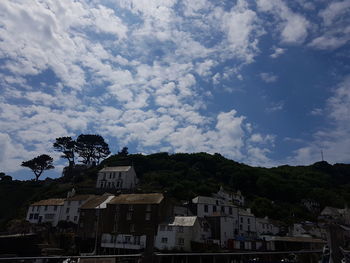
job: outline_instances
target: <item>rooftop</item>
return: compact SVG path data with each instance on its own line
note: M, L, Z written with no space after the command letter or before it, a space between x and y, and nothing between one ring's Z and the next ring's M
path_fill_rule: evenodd
M81 201L90 199L96 196L94 195L90 195L87 194L83 195L75 195L71 197L69 197L65 200L68 201Z
M41 200L30 205L33 206L59 206L64 204L64 199L60 199L56 198L57 199L51 198L53 199L49 199Z
M221 199L210 197L202 196L198 196L194 198L193 197L192 202L195 204L204 204L221 205L229 205L234 206L229 202L225 201Z
M117 166L113 167L105 167L98 172L126 172L130 170L131 168L131 166Z
M168 224L168 225L173 226L193 226L195 224L197 217L198 216L176 216L173 221Z
M117 196L111 200L110 204L159 204L164 198L163 194L159 193L153 193L149 194L122 194L118 196Z
M105 194L101 196L96 196L87 201L86 203L81 206L81 209L101 209L106 208L107 203L111 200L113 199L114 195L109 194Z

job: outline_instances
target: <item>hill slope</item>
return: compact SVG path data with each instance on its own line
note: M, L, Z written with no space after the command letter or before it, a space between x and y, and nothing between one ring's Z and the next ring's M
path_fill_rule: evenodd
M350 204L350 165L342 164L331 165L326 162L319 162L309 166L282 166L274 168L267 168L253 167L227 159L219 154L210 155L206 153L180 154L156 153L158 154L144 155L137 154L126 157L114 155L103 161L100 166L89 169L82 173L71 178L67 177L39 182L27 181L0 182L0 210L8 212L0 214L0 229L4 229L7 221L13 218L23 218L27 207L31 202L50 197L65 197L66 193L74 186L78 193L95 193L95 182L98 170L105 166L133 164L140 180L139 191L145 192L156 191L167 191L169 195L179 200L187 200L197 195L209 195L218 190L221 184L228 190L241 190L248 201L248 206L252 207L254 213L258 216L267 216L289 222L302 219L312 220L316 216L305 210L301 204L301 199L311 199L320 203L321 207L328 206L342 207L346 204Z

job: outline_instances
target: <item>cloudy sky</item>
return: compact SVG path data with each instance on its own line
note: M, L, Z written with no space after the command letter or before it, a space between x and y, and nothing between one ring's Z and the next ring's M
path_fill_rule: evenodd
M76 136L82 133L102 134L114 154L124 146L128 146L131 153L178 152L218 152L228 158L251 165L267 167L284 164L309 164L321 160L321 150L329 163L350 162L350 0L337 1L323 0L240 0L236 1L198 0L93 0L89 1L55 0L6 0L0 3L0 170L19 179L30 178L30 172L20 167L21 162L47 152L54 157L57 169L47 175L58 176L65 162L52 149L52 142L59 136Z

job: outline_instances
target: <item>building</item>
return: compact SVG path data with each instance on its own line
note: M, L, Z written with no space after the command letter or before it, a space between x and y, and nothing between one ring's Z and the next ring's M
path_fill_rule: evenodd
M239 190L236 192L231 192L224 190L224 189L221 185L219 191L215 194L213 194L213 197L222 199L226 201L231 202L239 206L244 206L245 202L244 196L242 194L240 190Z
M256 226L256 220L255 216L251 212L250 208L244 209L240 208L238 212L238 225L239 225L238 229L238 233L240 237L250 238L252 239L256 238L257 231Z
M106 167L102 169L98 172L98 176L96 184L96 188L107 189L113 189L123 191L129 191L135 188L138 182L137 176L133 166L117 166L115 167Z
M222 248L228 248L229 246L229 240L233 240L235 237L235 232L237 232L236 225L236 220L234 217L230 216L221 215L218 215L214 216L210 216L206 217L206 219L209 223L211 227L211 230L212 234L211 239L213 243L217 244Z
M160 250L179 250L188 252L192 251L192 242L204 243L211 237L211 233L209 224L203 220L200 219L196 216L175 216L171 221L159 224L157 234L155 241L155 247Z
M100 249L101 235L104 227L103 222L103 218L105 214L107 204L110 200L114 198L114 195L109 194L105 194L100 196L95 196L87 201L80 207L79 220L77 232L76 242L78 249L80 253L99 253Z
M62 207L59 220L62 221L72 222L73 223L78 224L79 221L80 209L88 200L95 197L95 195L75 195L75 193L73 194L68 194L68 198L64 200L64 203Z
M40 223L51 223L52 226L57 226L58 222L59 222L60 216L61 211L64 204L64 199L45 199L47 200L42 200L34 203L29 206L27 213L26 220L30 222L35 224Z
M273 221L266 216L267 217L261 218L256 218L256 231L258 236L265 235L277 235L280 231L278 225L273 222L275 221Z
M189 205L190 209L194 215L196 215L199 217L211 216L216 215L224 215L231 216L237 218L238 218L238 209L236 206L229 202L222 199L210 197L200 196L196 196L198 197L193 198L191 203Z
M104 226L101 246L104 248L130 249L139 250L148 249L153 250L154 242L154 238L157 234L158 224L167 220L173 216L173 205L160 193L151 193L149 194L122 194L114 198L108 203L106 213L103 219Z

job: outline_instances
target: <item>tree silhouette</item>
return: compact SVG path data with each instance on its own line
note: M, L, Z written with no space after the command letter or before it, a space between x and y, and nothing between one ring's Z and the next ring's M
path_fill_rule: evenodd
M69 163L69 167L72 168L75 163L75 150L76 142L70 137L58 137L60 138L56 138L56 140L53 146L55 150L63 153L60 157L63 158L67 159Z
M104 141L103 137L99 135L87 134L82 134L80 135L79 135L76 141L76 147L75 149L78 154L83 160L82 162L85 164L97 164L101 161L99 160L106 158L112 152L110 152L108 144Z
M48 155L44 154L42 154L30 160L22 162L21 166L30 168L33 172L35 175L35 181L38 181L39 176L40 177L44 170L54 169L52 168L54 168L53 164L52 166L53 158Z
M118 156L126 157L129 153L128 152L128 147L123 147L121 151L118 151Z

